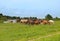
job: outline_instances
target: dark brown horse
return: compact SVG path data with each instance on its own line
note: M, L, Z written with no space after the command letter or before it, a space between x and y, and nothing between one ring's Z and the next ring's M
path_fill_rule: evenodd
M28 24L32 24L33 26L34 22L32 19L29 19L28 22Z
M28 24L37 24L35 25L40 24L40 20L36 19L29 19L28 22Z

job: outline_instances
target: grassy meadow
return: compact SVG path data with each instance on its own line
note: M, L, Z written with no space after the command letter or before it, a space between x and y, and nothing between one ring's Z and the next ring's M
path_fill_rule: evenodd
M38 25L34 25L22 24L18 23L12 24L14 23L9 23L3 24L5 23L0 23L0 41L60 41L60 34L53 35L52 34L54 33L55 34L56 32L60 32L60 21L55 21L55 23L50 25L44 25L40 24ZM52 36L48 37L46 37L39 39L37 38L49 35L50 33Z

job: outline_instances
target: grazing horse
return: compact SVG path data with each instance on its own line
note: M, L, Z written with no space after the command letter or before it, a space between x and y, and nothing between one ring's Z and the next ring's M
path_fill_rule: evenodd
M20 22L21 23L27 24L28 20L29 19L21 19Z
M48 20L41 20L41 24L48 24Z
M42 20L40 18L39 20L39 24L41 24Z
M36 19L34 22L34 24L40 24L40 20Z
M20 21L20 19L15 20L17 21L18 24Z
M36 19L29 19L28 22L28 24L33 24L31 25L37 24L35 25L40 24L40 20Z
M52 20L47 21L50 23L48 24L54 24L54 21Z
M28 24L32 24L33 26L34 22L32 19L29 19L28 22Z

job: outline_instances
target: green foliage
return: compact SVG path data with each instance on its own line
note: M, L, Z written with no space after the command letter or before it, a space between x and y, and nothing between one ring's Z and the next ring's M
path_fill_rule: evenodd
M0 17L4 16L2 15L4 14L0 13Z
M2 23L2 22L7 20L10 19L20 19L20 17L12 16L14 17L3 15L1 12L0 14L0 23Z
M60 20L60 18L56 17L56 18L53 19L57 21Z
M47 14L45 17L45 19L50 20L54 19L53 18L50 14Z
M37 17L30 17L30 19L37 19Z
M2 15L4 14L0 13L0 23L1 23L6 20L8 19L4 16Z

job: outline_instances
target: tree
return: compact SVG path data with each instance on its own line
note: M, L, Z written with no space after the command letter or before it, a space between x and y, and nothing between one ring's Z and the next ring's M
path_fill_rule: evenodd
M34 19L34 20L38 18L36 17L30 17L30 19Z
M0 18L4 16L2 15L4 14L0 13Z
M22 19L29 19L29 17L25 17Z
M1 14L0 12L0 16L3 16L2 12Z
M53 18L50 14L47 14L45 17L45 19L50 20L54 19Z
M59 17L55 17L54 20L60 20L60 18Z
M6 20L8 19L4 16L2 15L4 14L0 13L0 23L1 23Z

